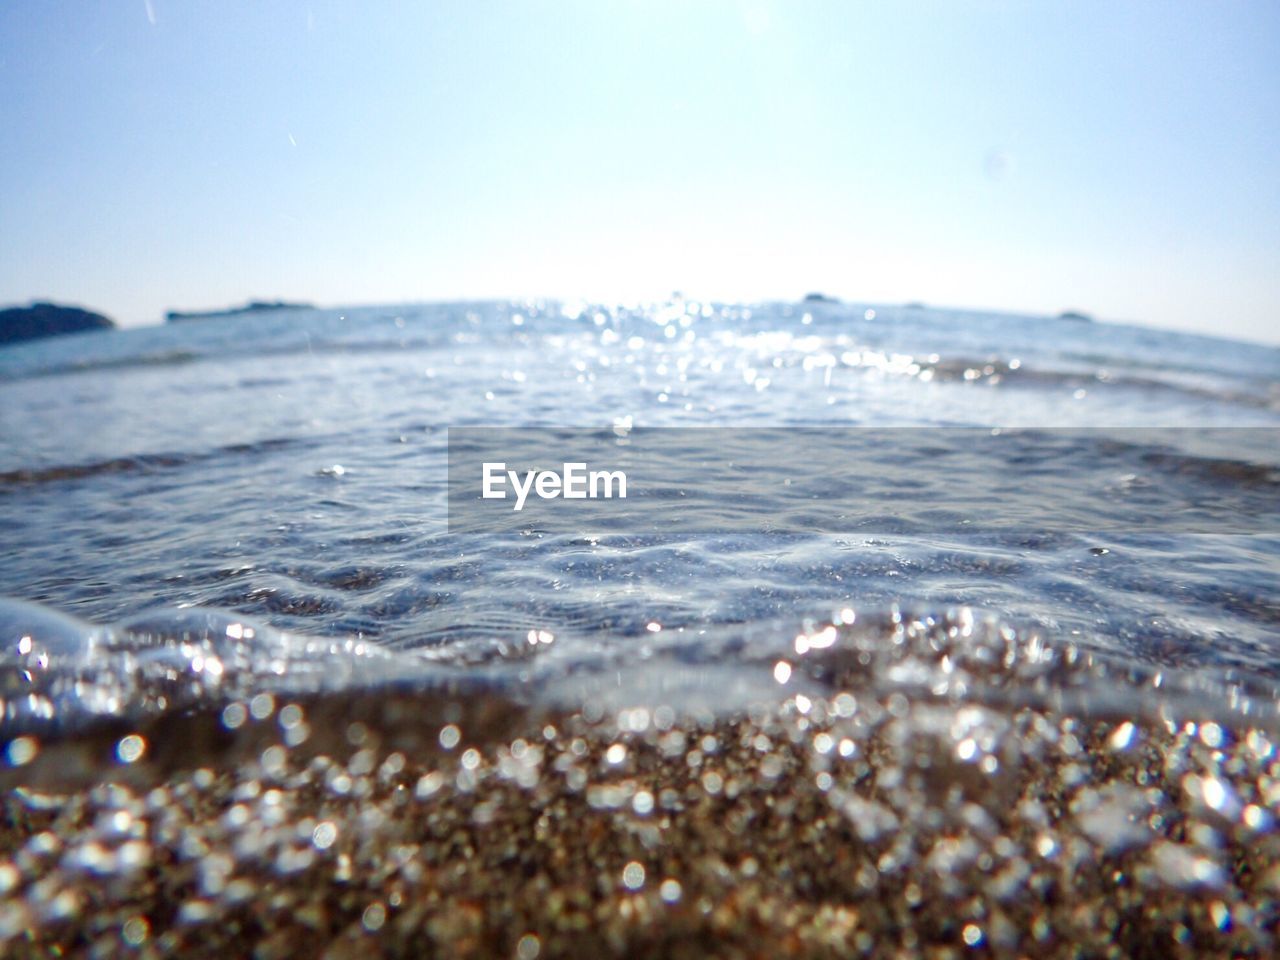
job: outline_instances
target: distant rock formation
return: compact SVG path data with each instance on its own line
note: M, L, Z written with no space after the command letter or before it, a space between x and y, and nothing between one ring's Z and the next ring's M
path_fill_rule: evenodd
M25 307L15 307L0 309L0 343L6 343L98 329L111 329L115 327L113 321L103 315L76 307L37 301Z
M1072 310L1068 310L1059 314L1059 319L1081 322L1093 322L1092 316L1082 312Z
M243 306L207 311L184 312L171 310L166 313L166 322L178 322L240 315L281 310L308 310L315 309L314 304L303 302L269 301L260 301L254 300Z
M840 303L839 299L817 292L812 292L807 294L804 298L804 303L815 303L836 304Z

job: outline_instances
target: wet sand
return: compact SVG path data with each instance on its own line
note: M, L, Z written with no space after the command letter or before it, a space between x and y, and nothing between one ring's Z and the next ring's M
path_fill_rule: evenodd
M782 692L777 702L702 720L668 707L535 707L497 695L396 692L283 699L264 695L213 709L103 726L70 738L9 741L0 847L0 943L11 956L486 956L1177 957L1274 956L1280 916L1280 839L1274 830L1280 787L1274 732L1262 724L1222 721L1132 687L1133 713L1073 710L1063 694L1097 672L1043 655L1053 695L1022 705L991 695L1014 678L1028 691L1028 667L1000 661L1000 650L1026 652L1026 638L969 637L958 620L882 634L821 633L772 667ZM911 696L889 680L908 667L945 673L951 685ZM821 680L820 694L795 692L800 674Z

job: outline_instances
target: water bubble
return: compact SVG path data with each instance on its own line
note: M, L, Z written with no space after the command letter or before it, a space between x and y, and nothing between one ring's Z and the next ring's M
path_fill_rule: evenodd
M1108 740L1109 747L1114 751L1123 751L1129 748L1135 740L1136 728L1132 722L1127 721L1120 724L1111 735Z
M248 716L248 712L244 704L237 702L233 702L225 707L222 712L221 718L223 726L229 730L235 730L242 726L245 722Z
M277 719L278 724L282 729L287 731L293 729L303 722L304 716L302 708L296 704L290 704L282 708Z
M260 763L264 772L274 777L282 776L286 770L287 760L287 751L283 746L276 744L265 749L260 756Z
M444 777L438 770L424 775L419 779L415 788L415 796L419 799L426 799L439 791L444 784Z
M134 763L142 757L146 749L146 740L138 734L130 734L119 741L116 747L116 755L121 762L128 764Z
M1223 745L1224 739L1223 731L1221 726L1214 722L1207 722L1201 725L1199 732L1199 736L1201 740L1205 745L1215 749L1219 748Z
M38 743L33 737L23 736L16 738L9 743L6 752L7 759L10 765L16 767L28 764L36 757L39 747Z
M646 872L644 866L635 860L626 865L622 873L622 880L623 884L628 890L635 891L641 889L644 885L646 876Z
M312 842L317 849L323 850L331 847L336 840L338 831L336 825L331 821L324 821L315 827L312 834Z
M1230 929L1232 924L1231 912L1227 905L1219 901L1215 901L1210 907L1210 916L1215 926L1221 931L1226 931Z
M141 945L148 937L150 929L148 920L142 916L136 916L127 920L122 927L122 937L127 944L135 947Z
M362 915L362 924L367 931L374 932L380 930L384 925L386 918L386 909L380 902L376 902L367 906Z

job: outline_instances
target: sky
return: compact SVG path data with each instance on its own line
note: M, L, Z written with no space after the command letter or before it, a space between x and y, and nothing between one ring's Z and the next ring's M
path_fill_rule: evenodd
M813 0L541 0L365 3L126 0L53 0L0 6L0 304L46 298L97 308L127 325L159 322L166 309L200 309L277 296L335 305L507 297L580 297L618 303L684 293L723 300L795 299L812 290L875 304L909 301L1034 313L1079 309L1109 319L1280 343L1280 4L1272 2L817 2Z

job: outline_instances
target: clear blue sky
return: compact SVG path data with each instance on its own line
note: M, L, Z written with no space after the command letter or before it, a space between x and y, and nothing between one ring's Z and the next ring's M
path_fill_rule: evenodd
M924 302L1044 312L1076 307L1110 318L1280 342L1280 4L1273 2L872 3L741 0L721 2L205 2L59 0L0 4L0 303L45 296L100 308L126 323L157 322L166 307L200 308L262 295L337 304L501 296L586 296L613 300L662 295L674 289L724 299L792 298L817 289L859 300Z

